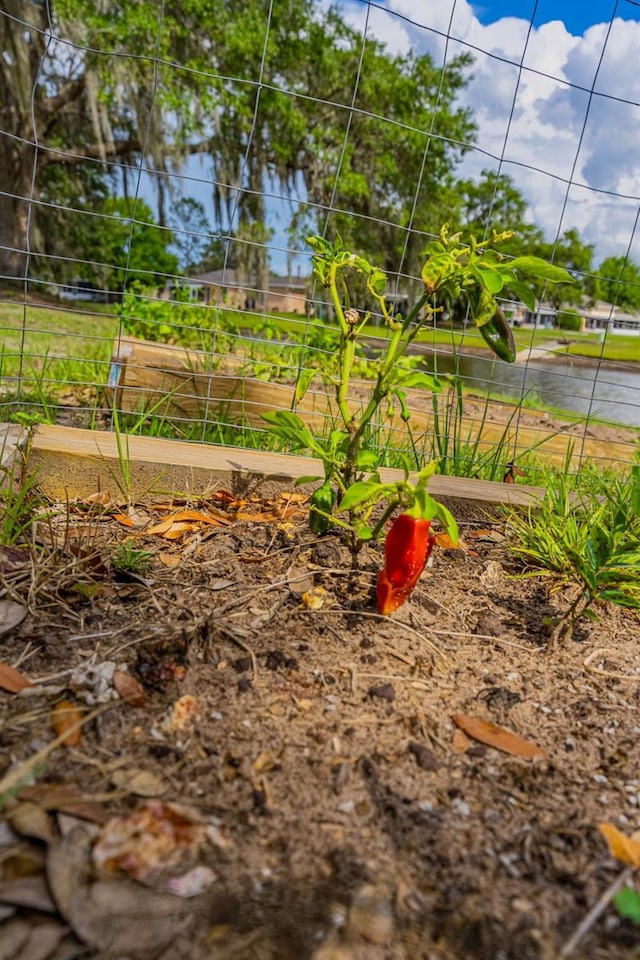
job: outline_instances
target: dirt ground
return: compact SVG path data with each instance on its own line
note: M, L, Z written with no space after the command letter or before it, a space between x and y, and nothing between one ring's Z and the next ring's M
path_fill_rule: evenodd
M596 826L608 820L628 834L640 827L639 616L612 607L557 648L549 647L547 621L567 598L549 594L545 581L515 579L502 519L461 503L450 504L461 524L465 550L439 549L410 601L389 619L375 615L374 589L382 547L364 550L358 572L351 576L349 555L334 534L315 539L308 530L304 503L244 501L220 492L207 502L138 507L119 519L105 502L73 506L69 517L42 521L36 536L50 546L35 566L27 550L0 550L5 618L28 607L24 621L4 634L1 659L33 684L17 693L0 692L0 765L5 805L0 830L0 959L5 960L426 960L550 960L564 956L595 960L640 957L640 931L607 907L571 954L560 952L590 909L621 872ZM460 714L504 727L538 747L529 761L463 735ZM145 573L116 573L110 558L123 540L153 555ZM174 519L184 509L196 510L201 519ZM73 743L51 744L66 733Z

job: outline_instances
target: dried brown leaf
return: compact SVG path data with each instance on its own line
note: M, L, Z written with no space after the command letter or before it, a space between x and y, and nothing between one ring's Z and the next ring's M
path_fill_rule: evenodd
M158 554L158 558L161 564L170 569L176 568L180 563L182 558L180 554L172 553L165 553L163 552Z
M102 805L84 796L75 785L65 783L39 783L23 787L18 796L20 800L29 800L38 804L42 809L55 811L68 814L96 823L104 823L108 818L108 814Z
M454 541L448 533L444 532L435 534L435 544L442 549L464 549L461 539Z
M184 533L196 531L198 528L197 524L184 522L176 522L162 535L164 539L171 540L176 540L181 538Z
M30 935L31 925L26 919L15 917L2 926L2 936L0 940L0 960L15 960L22 947L27 941Z
M106 490L101 492L97 492L88 496L80 501L80 504L87 505L99 504L100 505L107 506L111 501L110 495Z
M460 714L453 717L456 725L472 738L509 754L529 760L544 758L548 755L545 750L534 743L509 730L502 728L482 719Z
M31 924L30 934L19 954L15 956L15 960L48 960L56 949L58 945L68 932L68 927L58 922L51 920L43 923Z
M206 514L196 510L183 510L171 514L158 523L147 529L146 533L151 534L163 535L176 524L186 521L197 524L220 525L220 519L210 514ZM197 529L197 527L190 527L190 529Z
M136 525L135 521L129 516L125 514L113 514L113 519L119 523L124 526L131 527L135 527Z
M21 673L5 663L0 663L0 688L10 693L16 693L21 690L32 686L31 682Z
M154 798L162 796L167 791L167 783L151 772L135 768L133 769L120 769L113 772L110 779L115 786L139 797Z
M52 914L56 914L56 905L53 901L46 880L42 874L24 877L14 880L0 882L0 903L13 905Z
M64 737L61 744L67 747L77 746L80 742L82 738L81 727L77 725L82 721L82 713L79 707L71 701L63 700L53 707L51 715L51 721L52 727L57 736Z
M464 753L471 747L471 741L470 739L463 730L458 728L454 731L452 741L452 747L455 753Z
M48 843L54 836L53 826L50 819L45 810L36 803L28 801L18 803L7 811L6 818L13 829L21 835L42 840Z
M171 528L173 524L173 519L167 519L159 522L148 528L145 532L146 534L155 535L161 535Z
M99 881L87 889L80 890L71 903L68 919L75 933L80 939L108 956L156 956L184 932L191 919L189 915L192 911L185 900L167 893L158 893L128 879L111 879L107 881Z
M77 827L65 836L49 844L46 867L48 888L61 915L68 921L72 902L87 884L91 866L90 854L91 848L91 838L89 829L83 825Z
M304 567L298 567L290 570L288 576L288 580L287 584L291 592L294 596L299 598L312 589L314 585L314 574Z
M136 678L127 672L115 669L112 680L113 686L120 697L122 699L131 706L141 706L146 702L146 696L144 690Z
M0 599L0 637L1 637L11 632L21 624L27 615L27 608L24 604L6 598Z
M640 869L640 832L631 836L627 836L611 823L603 822L598 824L598 828L605 838L610 852L612 856L626 864Z

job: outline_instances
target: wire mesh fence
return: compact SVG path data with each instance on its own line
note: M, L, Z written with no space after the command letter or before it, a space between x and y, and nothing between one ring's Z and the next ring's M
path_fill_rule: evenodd
M305 235L343 236L346 246L375 260L388 273L387 299L402 317L420 289L420 254L446 218L486 242L494 230L513 226L525 251L543 244L551 260L569 268L577 284L562 300L541 285L533 310L514 297L501 300L519 351L513 365L493 359L467 314L450 308L426 321L410 362L440 377L439 393L407 388L408 423L400 407L380 414L371 437L391 465L407 451L417 464L435 456L447 472L499 479L512 461L534 472L540 453L561 461L571 443L575 466L629 462L637 450L640 407L640 274L638 143L640 108L628 70L614 69L629 33L638 30L637 12L629 3L614 3L604 22L567 42L565 70L557 73L545 50L553 37L537 2L504 44L477 25L467 4L345 2L333 10L301 0L257 0L250 4L213 2L205 15L196 4L142 4L134 11L114 2L101 11L79 0L61 15L54 2L30 5L3 0L0 11L5 103L0 140L1 397L5 420L20 412L59 422L212 443L273 447L260 414L276 409L296 409L318 436L335 426L336 330L331 302L312 275ZM355 289L352 304L371 315L363 333L350 403L361 405L386 333L362 290ZM531 220L529 196L544 213L546 239ZM592 265L597 252L608 264L604 274ZM570 135L561 133L571 109Z

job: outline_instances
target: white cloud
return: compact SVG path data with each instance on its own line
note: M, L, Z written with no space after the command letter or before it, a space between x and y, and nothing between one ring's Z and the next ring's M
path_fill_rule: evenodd
M437 65L443 62L447 32L450 37L446 50L448 59L468 50L474 58L470 82L461 100L473 109L478 128L477 150L470 152L459 171L462 175L477 176L483 168L498 169L510 175L529 203L532 220L542 227L549 240L570 227L577 227L585 240L596 245L596 262L607 256L627 253L640 197L640 107L614 98L638 102L637 62L640 51L640 22L618 20L589 27L582 36L572 36L559 19L531 29L528 21L508 16L488 25L481 24L466 0L387 0L387 11L370 8L368 31L386 43L391 53L405 53L410 46L431 53ZM357 29L364 28L365 5L344 0L343 11ZM633 243L632 256L640 263L640 234Z

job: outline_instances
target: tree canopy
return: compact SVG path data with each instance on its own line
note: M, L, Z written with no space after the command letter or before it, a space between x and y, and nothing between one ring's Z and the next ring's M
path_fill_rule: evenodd
M599 298L617 306L623 311L640 312L640 267L632 261L622 257L607 257L600 265L596 273L594 288L595 295Z
M423 248L445 220L481 238L490 230L514 229L519 237L503 250L547 257L579 277L591 273L592 249L571 229L551 244L528 218L526 201L508 176L485 170L478 182L457 179L457 164L477 139L473 116L457 102L460 91L470 79L468 56L451 59L443 70L427 54L392 55L380 41L363 37L333 8L305 0L168 0L161 6L153 0L49 0L45 3L3 0L0 19L0 276L23 277L28 262L30 278L63 280L82 272L117 290L129 281L122 273L123 260L145 277L229 265L256 289L266 289L269 270L266 247L271 235L267 196L281 198L292 248L311 232L335 234L389 271L415 275ZM212 224L199 201L179 186L186 157L198 153L211 186ZM588 286L581 282L547 292L565 302L578 302ZM621 299L615 263L598 280L604 296L612 276Z
M154 0L104 0L51 0L46 5L7 0L0 12L2 130L0 141L0 270L4 276L23 276L27 249L32 252L30 274L64 276L74 237L86 257L87 220L110 193L138 194L140 168L157 186L160 223L166 222L169 175L178 171L189 153L203 154L209 166L215 217L212 232L235 247L230 257L261 286L269 271L262 246L268 234L264 192L270 190L302 199L290 222L293 236L323 225L332 207L332 229L358 235L359 243L390 267L404 250L422 245L419 231L436 232L452 188L454 165L475 135L472 118L454 100L463 82L462 59L449 64L444 76L428 56L393 57L375 40L363 40L332 8L324 12L310 0L285 0L270 7L266 0L166 0L162 15Z

